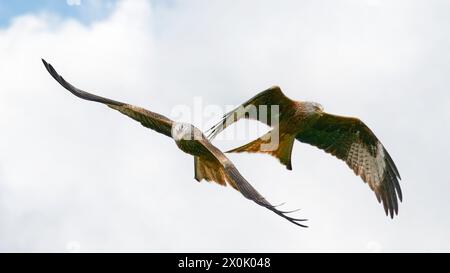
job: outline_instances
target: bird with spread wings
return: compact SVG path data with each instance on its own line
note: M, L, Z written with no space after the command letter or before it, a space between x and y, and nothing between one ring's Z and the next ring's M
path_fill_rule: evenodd
M249 143L227 152L266 153L278 158L281 164L285 165L287 169L292 170L291 157L294 139L317 147L345 162L374 192L378 201L383 203L385 213L393 218L394 214L398 214L398 199L402 202L402 193L399 182L400 174L391 157L382 144L371 130L360 120L356 118L333 115L325 112L320 104L313 102L295 101L285 96L277 85L259 93L232 111L224 115L223 119L209 130L208 138L211 140L230 125L242 118L258 120L274 128L261 137ZM270 111L260 106L270 107L277 106L276 111ZM273 135L278 138L276 142L272 141ZM267 116L262 118L263 113L262 108ZM257 112L251 115L252 111Z
M69 83L61 76L56 72L52 65L42 60L47 70L55 80L74 95L85 100L97 102L104 104L139 122L144 126L168 137L173 138L179 149L186 153L194 156L195 179L200 182L201 180L212 181L224 186L229 185L241 193L243 196L268 209L298 226L308 227L301 223L306 219L298 219L285 215L294 211L280 211L263 197L240 173L234 165L220 150L210 143L200 130L190 124L175 122L164 116L139 107L95 95L79 89Z

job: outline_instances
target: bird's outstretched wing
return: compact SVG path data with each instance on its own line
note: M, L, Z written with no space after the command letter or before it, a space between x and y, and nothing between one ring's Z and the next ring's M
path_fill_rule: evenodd
M247 198L272 211L293 223L299 226L306 227L298 222L306 220L293 218L286 215L288 212L284 212L277 209L272 205L253 188L240 174L232 163L220 150L215 147L205 138L199 140L200 148L199 150L203 151L203 155L199 158L210 158L216 164L211 164L214 168L217 164L223 171L223 177L221 172L213 172L213 175L207 178L211 178L220 184L227 182L234 188L241 192ZM131 105L117 101L95 95L79 89L69 83L61 76L57 73L53 67L44 60L42 60L46 68L53 78L74 95L83 99L102 103L138 121L144 126L154 130L167 136L172 137L172 129L173 121L166 117L150 111Z
M399 183L400 175L397 168L389 154L382 144L371 130L360 120L356 118L338 116L325 113L314 124L297 134L296 138L300 141L317 147L329 153L346 162L349 167L368 184L370 188L374 191L378 201L383 203L386 215L390 214L391 218L398 213L398 199L402 201L402 193Z
M202 147L201 149L204 156L204 158L211 158L210 162L211 161L215 163L221 165L215 168L217 170L220 169L224 170L223 178L218 180L224 180L234 188L239 191L242 195L248 199L253 201L259 205L264 207L272 211L278 215L299 226L304 227L308 227L300 222L306 221L306 219L299 219L288 216L287 214L298 210L290 211L282 211L278 210L275 206L270 203L247 181L240 173L231 161L217 148L204 138L199 141ZM217 171L214 176L218 176Z
M66 81L63 77L58 74L51 64L42 59L42 61L50 75L66 89L76 96L86 100L102 103L122 113L139 122L144 126L172 138L172 129L173 121L164 116L139 107L117 101L95 95L79 89Z
M278 110L280 114L289 111L292 107L293 101L286 97L277 85L259 93L235 109L229 112L223 116L222 120L206 131L208 134L208 139L212 140L213 139L230 125L236 122L242 118L251 119L257 119L267 125L271 126L272 116L272 109L267 107L278 106ZM267 112L262 114L263 109ZM266 106L262 108L259 106Z

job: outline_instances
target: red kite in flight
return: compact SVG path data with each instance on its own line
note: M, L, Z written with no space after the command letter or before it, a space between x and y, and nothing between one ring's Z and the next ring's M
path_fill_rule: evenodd
M398 199L402 201L402 193L399 183L400 175L391 157L382 144L371 130L360 120L356 118L332 115L325 112L320 104L312 102L295 101L285 96L279 87L275 86L258 94L234 110L226 114L221 121L210 129L209 137L210 141L228 126L242 118L257 119L274 128L270 132L247 144L227 152L235 152L266 153L278 158L281 163L291 170L291 156L293 144L295 139L314 146L346 162L351 169L366 182L375 194L378 201L383 203L385 213L393 218L394 214L398 214ZM278 124L272 124L274 119L268 111L268 118L262 121L260 106L278 106ZM270 147L269 142L276 133L279 142L274 147ZM251 109L257 112L253 115L247 115Z
M191 124L181 123L177 123L164 116L139 107L91 94L77 88L66 81L57 73L53 67L44 60L42 60L47 70L55 80L61 84L66 89L76 96L86 100L102 103L141 123L143 126L174 139L179 149L186 153L194 156L195 172L195 178L198 182L202 180L213 181L225 187L227 183L232 187L240 192L243 196L268 209L298 226L307 227L299 222L307 220L293 218L286 215L288 212L278 210L275 206L271 205L239 172L231 161L217 148L210 143L200 130Z

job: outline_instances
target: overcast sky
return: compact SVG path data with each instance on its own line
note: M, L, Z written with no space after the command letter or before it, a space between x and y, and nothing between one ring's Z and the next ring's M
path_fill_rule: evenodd
M424 1L351 0L343 1L156 1L134 0L100 2L82 0L78 6L39 0L32 5L27 1L0 1L0 8L0 208L0 251L381 251L450 251L450 180L444 172L448 169L450 102L450 1ZM139 105L180 120L191 121L204 130L220 117L206 114L194 120L177 115L177 109L193 109L196 102L223 107L238 104L272 85L279 85L292 99L318 101L331 113L360 117L377 134L394 159L401 173L404 202L400 205L399 216L392 220L388 218L370 190L345 164L311 146L295 142L293 154L293 171L287 171L277 160L266 155L235 154L229 155L241 172L270 202L286 202L285 208L302 208L296 216L308 218L309 229L302 229L249 201L232 189L194 180L193 158L179 151L171 139L144 128L137 123L101 105L80 100L67 92L48 75L40 61L42 57L53 64L61 74L75 85L115 99ZM247 141L218 139L214 143L223 150Z

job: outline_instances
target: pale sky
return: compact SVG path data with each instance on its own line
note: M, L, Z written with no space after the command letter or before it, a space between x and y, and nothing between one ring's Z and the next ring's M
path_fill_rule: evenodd
M287 251L291 252L450 251L450 179L443 173L448 168L450 103L450 1L424 1L351 0L343 1L168 1L125 0L116 2L81 1L79 6L60 5L56 9L46 0L29 8L12 6L14 1L0 1L0 14L6 14L0 24L0 251ZM80 100L63 89L45 71L39 58L45 58L68 80L77 86L111 98L135 104L174 118L185 119L176 115L178 109L193 109L197 99L205 105L225 106L238 104L272 85L279 85L290 98L320 102L328 112L361 118L377 135L391 154L401 173L404 200L395 219L388 218L372 192L344 163L313 147L299 142L294 143L293 171L287 171L277 160L266 155L244 154L229 155L244 177L272 203L286 202L285 208L302 208L295 216L309 219L309 229L302 229L249 201L232 189L194 180L193 157L179 151L171 139L144 128L140 124L101 105ZM186 119L205 130L221 116L205 113L198 118ZM213 143L225 150L247 141L218 139Z

